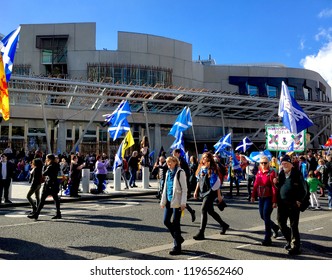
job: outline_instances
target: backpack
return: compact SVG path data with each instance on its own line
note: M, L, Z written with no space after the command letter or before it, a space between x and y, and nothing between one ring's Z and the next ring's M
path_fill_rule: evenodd
M309 185L302 175L300 177L300 181L302 184L304 192L304 196L302 201L301 202L300 211L303 212L309 207L310 203L310 196Z

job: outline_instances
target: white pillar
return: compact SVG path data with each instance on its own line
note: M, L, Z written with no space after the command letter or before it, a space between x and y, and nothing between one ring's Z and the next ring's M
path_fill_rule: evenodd
M113 177L114 183L114 190L116 191L120 191L121 189L121 167L118 167L115 171L114 175L113 173L114 179Z
M149 168L147 167L143 167L142 170L142 181L143 189L148 189L149 187Z
M83 169L82 170L82 188L84 193L89 193L90 189L89 191L90 179L90 169L85 168Z
M11 200L12 200L12 190L13 186L12 181L14 180L11 180L11 181L8 193L8 199ZM0 200L1 202L1 197Z

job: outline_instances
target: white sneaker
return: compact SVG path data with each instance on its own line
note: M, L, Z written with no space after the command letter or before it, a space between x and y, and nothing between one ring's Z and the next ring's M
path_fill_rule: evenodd
M322 208L319 206L318 206L314 209L319 210Z

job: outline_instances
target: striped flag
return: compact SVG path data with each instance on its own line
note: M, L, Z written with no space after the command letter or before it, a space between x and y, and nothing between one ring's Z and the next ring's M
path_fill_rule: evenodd
M9 101L8 88L5 74L3 62L1 54L0 55L0 113L1 113L4 120L9 120L10 112L9 105Z

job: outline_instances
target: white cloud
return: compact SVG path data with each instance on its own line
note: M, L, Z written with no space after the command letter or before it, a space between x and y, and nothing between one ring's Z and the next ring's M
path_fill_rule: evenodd
M318 15L319 18L331 17L332 15L332 9L325 9L321 11Z
M316 41L320 41L320 39L326 39L328 41L332 41L332 27L328 28L321 28L317 34L315 35L315 39Z
M329 84L332 88L332 41L329 41L331 42L325 44L318 52L317 54L309 55L300 61L300 63L305 69L312 70L319 73Z

